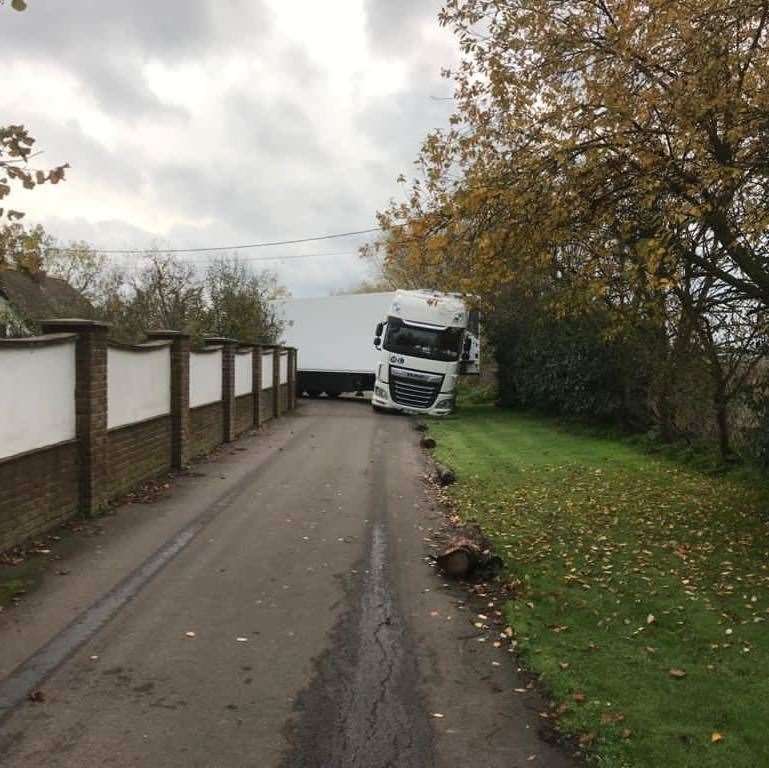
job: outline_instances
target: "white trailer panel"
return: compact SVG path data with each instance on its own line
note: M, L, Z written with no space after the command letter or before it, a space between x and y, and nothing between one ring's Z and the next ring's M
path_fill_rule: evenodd
M298 371L306 371L353 373L374 373L381 357L381 352L374 347L373 342L377 323L385 321L395 292L343 295L318 298L292 299L274 302L278 316L284 324L283 343L299 350Z

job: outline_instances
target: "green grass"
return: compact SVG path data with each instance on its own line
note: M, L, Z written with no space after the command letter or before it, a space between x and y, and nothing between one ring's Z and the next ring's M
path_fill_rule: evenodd
M42 580L45 562L42 558L33 558L25 561L21 564L16 566L0 565L0 607L5 608L12 604L14 598L28 593L37 588Z
M769 499L767 484L747 475L706 473L624 441L561 428L557 423L481 405L469 405L449 419L430 422L430 434L437 439L437 458L457 470L459 481L448 493L460 516L480 522L510 566L506 577L517 585L518 595L505 608L523 661L538 674L560 708L559 728L581 736L592 761L608 768L755 768L769 764L769 539L766 522ZM679 680L670 675L670 669L682 669L687 675ZM724 737L712 743L714 732Z

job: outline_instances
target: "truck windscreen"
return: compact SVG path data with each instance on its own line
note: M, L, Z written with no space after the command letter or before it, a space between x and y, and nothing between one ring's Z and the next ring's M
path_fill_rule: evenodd
M399 318L389 318L383 346L387 351L429 359L448 361L455 361L459 359L462 328L432 329L405 324Z

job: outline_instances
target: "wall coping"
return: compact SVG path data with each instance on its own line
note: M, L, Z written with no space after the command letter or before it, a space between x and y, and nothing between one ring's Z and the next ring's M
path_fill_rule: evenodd
M169 329L146 330L145 335L149 337L173 339L180 338L187 339L191 338L191 334L186 332Z
M206 347L198 348L191 350L190 354L207 354L223 350L225 346L221 345L211 345Z
M35 347L42 346L51 346L66 343L70 341L76 341L79 335L75 333L55 333L29 337L7 338L0 338L0 346L12 348L21 348L31 346Z
M107 344L109 348L117 349L125 351L140 352L138 353L152 351L163 348L170 348L173 343L171 340L164 340L158 339L137 344L133 344L112 340L108 340Z
M104 321L80 318L59 318L51 319L41 318L34 321L50 327L95 329L109 329L111 324Z
M11 463L18 460L22 460L38 454L57 449L71 445L77 445L78 441L76 437L70 439L33 449L0 458L0 466Z
M213 406L218 405L222 405L224 401L222 399L216 400L196 406L189 408L190 412L198 411Z
M168 419L172 414L169 412L164 414L160 414L146 418L141 420L120 425L107 429L107 436L117 432L139 426L145 425L149 423L163 419Z

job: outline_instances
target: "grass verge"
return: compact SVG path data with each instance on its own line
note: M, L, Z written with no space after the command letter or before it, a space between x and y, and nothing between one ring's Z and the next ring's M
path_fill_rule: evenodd
M448 493L461 517L479 522L506 559L511 577L521 582L519 596L505 607L522 660L542 678L556 705L554 712L562 731L578 735L592 761L607 768L752 768L769 763L769 532L766 525L769 494L768 485L748 476L707 474L662 455L653 455L625 441L562 429L555 423L482 405L469 405L451 418L430 423L430 432L437 440L436 458L454 468L460 480Z

